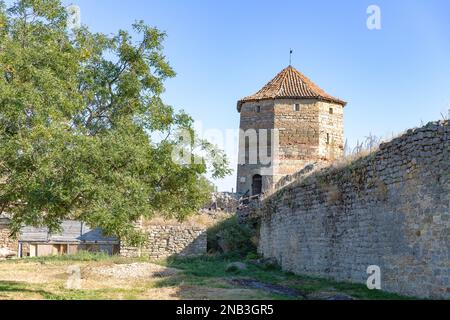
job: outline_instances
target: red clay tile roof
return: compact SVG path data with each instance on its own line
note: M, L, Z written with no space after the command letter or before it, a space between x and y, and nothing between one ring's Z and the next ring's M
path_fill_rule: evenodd
M259 91L253 95L244 98L238 101L237 107L239 112L243 103L262 100L282 98L303 99L316 99L324 101L331 102L345 106L346 102L336 98L328 94L300 72L291 66L284 69L274 78Z

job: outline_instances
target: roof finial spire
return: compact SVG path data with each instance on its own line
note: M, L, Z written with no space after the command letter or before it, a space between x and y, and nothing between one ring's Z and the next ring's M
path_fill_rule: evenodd
M290 49L289 64L289 66L291 66L291 62L292 58L293 49Z

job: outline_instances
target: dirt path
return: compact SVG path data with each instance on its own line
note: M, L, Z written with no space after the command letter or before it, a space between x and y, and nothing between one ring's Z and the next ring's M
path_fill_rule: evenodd
M256 280L250 279L235 278L228 280L230 284L248 288L257 289L269 292L273 294L284 295L292 297L300 297L304 299L307 298L306 294L298 290L290 288L285 286L266 283L261 282Z
M165 267L155 264L145 262L123 263L118 263L87 261L56 262L12 261L5 261L0 263L0 300L45 299L117 299L146 300L211 299L224 299L228 300L241 299L271 299L270 293L259 288L223 288L226 282L219 278L213 278L209 284L193 284L185 283L183 271L178 269ZM67 288L67 281L70 276L69 269L74 266L79 267L81 277L79 289Z
M354 298L348 295L342 293L336 292L319 292L312 294L307 294L299 290L294 289L286 286L266 283L251 279L237 278L228 280L230 284L247 288L257 289L265 291L273 294L282 295L288 296L296 298L301 298L307 300L354 300Z

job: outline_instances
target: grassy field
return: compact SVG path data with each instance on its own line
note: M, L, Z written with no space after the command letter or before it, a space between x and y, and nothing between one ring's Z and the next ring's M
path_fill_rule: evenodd
M18 260L0 261L0 299L150 299L320 299L330 295L339 295L350 296L356 299L405 299L405 297L380 291L368 290L364 285L334 282L324 279L298 276L283 272L276 268L270 268L254 265L244 260L248 269L241 271L227 271L227 266L233 259L220 256L206 256L194 258L175 258L151 262L159 265L179 269L177 273L172 275L130 279L99 275L91 272L95 269L127 264L149 262L142 259L131 259L82 253L72 256L41 258L33 258ZM69 276L67 272L69 266L81 266L81 290L66 289L66 282ZM248 286L249 282L263 287ZM291 294L292 290L299 294Z

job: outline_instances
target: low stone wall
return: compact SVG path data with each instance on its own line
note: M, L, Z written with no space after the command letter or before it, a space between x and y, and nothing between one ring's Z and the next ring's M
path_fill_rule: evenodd
M211 201L204 206L204 207L199 210L198 214L203 215L207 215L214 218L223 214L223 213L228 214L234 214L239 206L239 195L235 193L227 192L215 192L211 194Z
M245 215L258 218L260 223L260 236L259 251L266 257L275 257L284 270L300 274L329 277L336 280L366 283L368 265L378 265L381 270L381 288L385 290L418 297L450 298L450 166L450 133L448 120L429 124L421 128L410 130L404 135L380 146L380 150L370 155L343 166L323 169L286 186L256 206L246 209Z
M9 219L5 218L0 218L0 248L5 248L10 250L14 252L18 252L18 243L17 239L14 239L10 237L10 230L8 226L9 222Z
M187 256L192 256L205 254L207 250L207 240L206 229L193 226L179 224L181 225L151 225L142 227L144 231L148 236L148 240L145 246L140 248L134 247L130 247L122 245L120 250L120 254L128 257L147 256L154 259L162 258L174 255Z
M174 255L191 256L205 254L207 250L207 238L206 229L202 227L194 226L187 224L179 224L175 225L149 225L141 227L148 236L147 244L143 248L129 247L121 245L120 250L120 255L129 257L146 256L156 259ZM10 237L10 231L8 227L9 219L4 218L0 218L0 248L5 248L14 252L18 252L18 240L14 239ZM27 253L28 243L23 243L23 252Z

